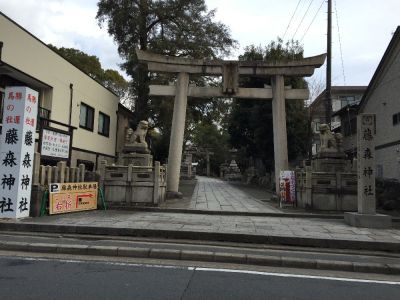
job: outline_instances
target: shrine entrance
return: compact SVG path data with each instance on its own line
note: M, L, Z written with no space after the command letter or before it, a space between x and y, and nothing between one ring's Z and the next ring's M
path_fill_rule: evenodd
M170 73L178 73L176 86L150 85L150 96L175 96L169 151L168 164L167 191L178 192L187 103L188 97L207 98L215 97L220 98L236 98L272 100L273 127L276 193L279 194L279 175L281 170L288 170L288 159L285 100L305 100L309 98L309 89L293 89L284 86L284 76L308 77L314 74L315 69L321 67L325 60L325 54L294 61L284 62L244 61L203 60L164 56L143 51L136 50L139 62L147 64L149 72ZM222 87L205 87L189 86L189 74L208 76L222 76ZM238 86L239 76L256 77L272 77L272 84L263 88L242 88Z

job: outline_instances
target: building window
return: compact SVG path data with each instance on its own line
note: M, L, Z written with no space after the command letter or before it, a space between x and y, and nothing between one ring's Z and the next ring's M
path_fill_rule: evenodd
M81 101L80 110L80 124L79 122L80 127L88 130L93 131L94 115L94 108L93 108L82 102Z
M109 116L101 112L99 112L98 125L98 133L100 134L108 137L109 136L110 118Z
M340 96L339 98L341 102L341 108L342 108L348 105L352 105L352 104L356 103L356 99L355 96Z
M400 123L400 113L396 113L398 114L394 114L393 117L393 126L399 125Z

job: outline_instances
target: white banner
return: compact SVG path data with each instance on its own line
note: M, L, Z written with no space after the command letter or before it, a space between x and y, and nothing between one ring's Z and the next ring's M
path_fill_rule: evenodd
M295 203L296 195L296 187L295 172L293 171L281 171L280 174L280 199L281 203L293 204Z
M24 87L6 87L5 92L2 134L0 138L0 218L19 218L29 216L33 165L38 105L38 93L30 88Z

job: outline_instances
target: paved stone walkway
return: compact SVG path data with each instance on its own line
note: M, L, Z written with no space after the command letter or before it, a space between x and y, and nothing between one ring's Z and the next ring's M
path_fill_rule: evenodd
M244 212L260 212L269 213L282 211L263 201L270 200L271 194L266 191L251 195L246 189L241 189L240 186L231 184L230 183L219 179L199 176L196 177L198 181L193 193L191 199L185 199L169 200L160 207L165 208L176 208L198 210L225 211Z
M284 217L237 216L178 213L111 211L87 211L87 212L31 218L16 221L8 220L0 220L0 223L29 223L53 225L68 225L74 227L85 226L102 228L159 230L199 232L203 232L227 234L242 234L249 235L250 239L252 235L275 236L288 238L323 239L341 241L383 242L400 244L400 229L396 228L390 229L377 229L357 228L346 225L342 219L315 219Z

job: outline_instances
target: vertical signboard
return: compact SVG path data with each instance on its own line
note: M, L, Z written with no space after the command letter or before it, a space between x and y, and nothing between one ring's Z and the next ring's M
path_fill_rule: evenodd
M29 216L34 151L36 126L37 122L38 96L38 92L26 87L6 87L5 91L2 136L1 134L0 140L0 218L19 218Z
M375 114L360 114L358 117L357 149L358 155L357 159L358 169L358 212L362 214L376 214L375 185L375 120Z

